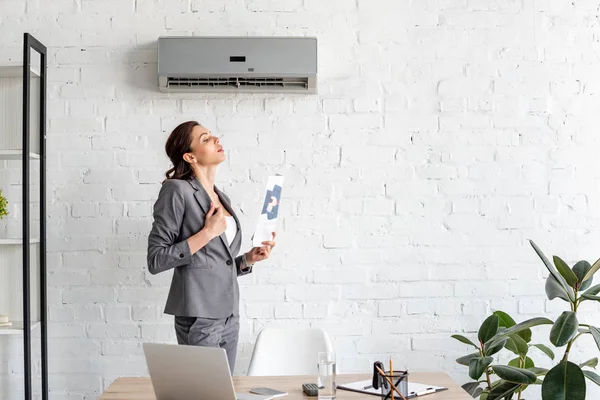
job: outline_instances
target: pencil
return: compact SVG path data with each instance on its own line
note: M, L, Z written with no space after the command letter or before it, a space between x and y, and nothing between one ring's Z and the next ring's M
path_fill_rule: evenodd
M392 358L391 356L389 361L390 367L390 376L393 383L393 367ZM391 394L391 400L394 400L394 392L392 389Z

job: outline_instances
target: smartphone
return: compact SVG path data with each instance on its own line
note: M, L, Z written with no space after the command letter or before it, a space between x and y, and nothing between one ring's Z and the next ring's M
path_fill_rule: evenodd
M280 397L288 395L288 393L286 392L264 387L260 387L258 388L254 388L250 389L250 393L268 396L275 397Z

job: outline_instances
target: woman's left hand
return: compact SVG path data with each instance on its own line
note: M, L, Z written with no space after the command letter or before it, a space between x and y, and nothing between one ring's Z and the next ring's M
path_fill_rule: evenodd
M252 248L246 255L248 262L252 264L267 259L270 255L272 250L275 245L276 232L272 232L273 238L271 241L265 241L261 243L265 246Z

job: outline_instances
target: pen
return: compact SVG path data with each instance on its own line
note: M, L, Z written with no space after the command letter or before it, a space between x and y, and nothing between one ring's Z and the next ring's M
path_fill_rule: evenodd
M437 391L433 388L429 388L417 393L416 391L415 396L422 396L428 394L434 393Z

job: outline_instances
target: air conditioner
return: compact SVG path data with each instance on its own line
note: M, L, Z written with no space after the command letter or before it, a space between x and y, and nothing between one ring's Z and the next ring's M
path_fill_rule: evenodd
M160 90L164 92L274 92L297 93L316 93L317 85L317 39L312 37L159 37L158 42L158 78Z

